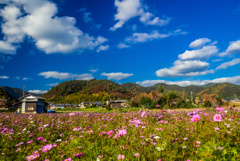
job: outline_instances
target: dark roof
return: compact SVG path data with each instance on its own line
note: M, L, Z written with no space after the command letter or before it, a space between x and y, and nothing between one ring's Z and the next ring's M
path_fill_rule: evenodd
M18 99L23 99L30 96L34 97L38 99L42 99L45 100L45 98L38 96L33 95L31 94L27 94L29 95L24 95L26 96L22 97Z

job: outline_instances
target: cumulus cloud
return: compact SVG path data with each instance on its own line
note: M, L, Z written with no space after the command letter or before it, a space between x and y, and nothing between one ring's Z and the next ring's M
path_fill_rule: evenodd
M23 80L32 80L32 78L24 77Z
M66 73L55 71L49 71L45 72L42 72L37 75L44 76L46 78L53 78L62 80L69 79L87 80L90 80L94 78L92 74L76 74Z
M147 80L140 82L141 81L135 82L138 84L142 86L149 87L147 86L152 86L158 83L163 83L171 85L175 84L180 86L197 85L205 85L209 83L230 83L238 85L240 85L240 76L236 76L234 77L227 77L219 78L211 80L204 80L200 81L202 80L186 81L174 81L158 80Z
M192 48L201 48L202 47L207 43L211 42L211 40L207 38L201 38L197 39L194 41L190 43L189 47Z
M27 92L32 93L39 94L43 94L47 92L47 90L30 90Z
M205 75L209 73L213 73L215 71L211 70L208 70L209 66L209 63L196 60L192 61L184 61L178 60L174 62L174 66L170 68L166 68L160 69L157 71L156 70L156 75L159 77L187 77L194 76Z
M162 26L168 24L170 20L170 18L163 18L155 17L155 15L149 12L147 12L143 9L148 8L139 1L141 0L115 0L115 7L117 8L117 12L114 17L118 21L114 26L109 29L113 31L115 30L122 27L126 22L132 18L136 17L140 17L139 20L146 25L153 25Z
M88 71L91 71L93 73L97 72L99 69L91 69Z
M215 46L204 46L203 48L194 50L191 51L187 50L182 54L178 55L179 59L184 60L206 60L210 58L208 57L210 57L217 54L218 52L218 48Z
M129 77L133 75L133 74L128 73L124 73L120 72L115 73L111 72L113 73L104 73L106 72L102 73L101 75L105 76L109 79L112 79L118 81Z
M11 54L12 55L16 54L16 49L17 47L12 45L11 43L3 41L0 40L0 53L7 54Z
M186 34L186 32L178 29L179 30L172 31L174 32L164 33L160 33L157 31L153 31L150 33L135 33L131 36L126 38L125 41L129 43L139 43L144 42L151 41L155 39L161 39L166 38L173 35L182 35Z
M5 76L0 76L0 79L9 79L9 76L3 75Z
M102 45L98 47L97 52L104 51L108 50L109 49L109 45Z
M2 32L4 35L4 41L0 41L0 46L4 46L1 52L14 54L16 50L16 46L13 46L13 44L18 44L24 41L25 37L33 39L37 48L47 53L47 54L54 53L64 53L64 54L76 52L80 53L86 50L92 50L100 45L106 41L100 41L98 40L107 39L100 36L96 38L88 35L87 33L83 33L79 28L75 27L76 19L72 17L67 16L61 17L56 16L58 10L56 4L53 3L47 0L34 0L28 1L10 0L8 1L1 1L0 4L7 5L2 9L0 10L1 16L3 19L1 26L2 26Z
M125 48L129 48L130 46L131 45L127 45L124 43L119 43L117 46L117 48L121 49Z
M216 68L217 70L220 69L225 69L229 67L229 66L233 66L239 64L240 63L240 59L238 58L236 59L234 59L231 61L223 63Z
M59 83L56 82L56 83L47 84L47 86L52 86L53 87L58 85Z
M230 44L225 52L220 53L219 56L223 57L229 55L237 54L240 53L240 40L236 40L238 41L234 41L230 42Z

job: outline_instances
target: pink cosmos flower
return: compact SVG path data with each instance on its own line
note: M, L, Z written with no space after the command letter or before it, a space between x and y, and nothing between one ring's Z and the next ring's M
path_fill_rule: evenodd
M35 151L31 154L34 155L36 158L40 156L38 151Z
M120 154L118 156L118 160L122 160L125 159L125 156Z
M33 155L29 155L31 156L27 156L26 159L29 161L34 160L36 157Z
M74 113L70 113L69 116L74 116L76 114Z
M223 108L221 107L216 107L216 111L222 112L223 110Z
M44 161L49 161L49 159L45 159Z
M71 161L71 158L68 158L63 161Z
M42 147L42 152L44 152L44 153L48 151L52 148L52 145L50 144L47 145Z
M139 112L140 114L142 111L142 107Z
M138 157L141 155L138 153L137 153L133 156Z
M193 115L191 119L192 121L196 122L200 119L200 115L196 114L197 115Z
M78 157L79 157L83 155L82 151L81 153L78 153L73 156Z
M107 132L107 134L110 138L114 132L112 131L114 130L111 130Z
M146 117L146 112L144 110L141 115L141 117Z
M123 136L127 134L127 130L123 129L122 130L118 130L117 134L119 137Z
M34 141L28 141L27 144L29 144L33 142Z
M161 161L161 159L156 160L159 161Z
M214 120L214 121L218 122L223 121L221 119L221 115L219 114L215 114L213 118Z

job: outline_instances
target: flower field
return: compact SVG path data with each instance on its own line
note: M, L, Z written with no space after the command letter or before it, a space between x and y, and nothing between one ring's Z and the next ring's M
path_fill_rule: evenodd
M189 160L193 161L198 160L227 160L240 160L240 150L239 146L240 132L240 110L231 108L224 110L218 107L212 110L188 112L182 111L165 111L151 112L145 111L122 113L82 113L78 112L74 113L54 114L35 114L37 115L22 114L0 113L0 160L4 161L11 160L39 160L43 161L52 160L63 160L108 161L113 160L140 161L150 161Z

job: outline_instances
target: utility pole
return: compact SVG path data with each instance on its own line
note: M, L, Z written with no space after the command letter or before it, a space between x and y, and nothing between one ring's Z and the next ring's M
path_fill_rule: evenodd
M193 93L191 90L191 101L193 105L193 95L192 97Z
M23 98L25 95L25 85L23 85Z

